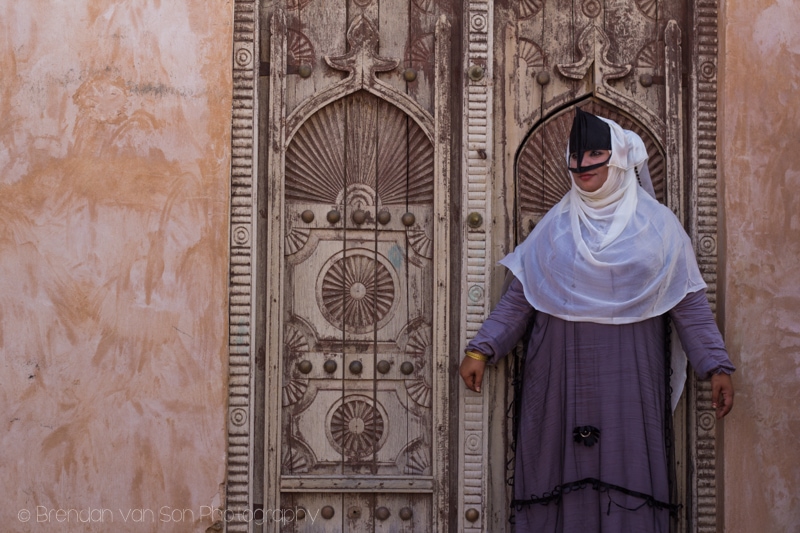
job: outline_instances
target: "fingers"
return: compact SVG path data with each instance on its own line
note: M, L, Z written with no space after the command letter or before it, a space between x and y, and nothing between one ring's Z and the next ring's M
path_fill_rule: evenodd
M486 363L471 358L465 357L461 364L459 372L467 388L475 392L480 393L482 381Z
M716 418L720 419L727 415L732 410L734 395L734 391L730 375L724 374L712 375L712 407L716 412Z
M485 365L484 363L482 368L476 369L476 372L474 374L474 384L475 386L473 390L479 394L481 392L481 388L482 380L484 372L483 372Z

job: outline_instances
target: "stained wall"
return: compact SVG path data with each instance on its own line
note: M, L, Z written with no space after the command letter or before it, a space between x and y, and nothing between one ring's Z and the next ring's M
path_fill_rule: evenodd
M722 46L720 79L719 154L722 204L724 217L721 261L724 299L723 314L726 342L738 369L734 377L737 390L735 409L724 423L724 469L719 488L723 492L725 531L777 533L800 531L800 316L800 30L800 3L794 0L725 1L721 28Z
M212 523L199 514L222 502L225 469L227 240L230 145L232 6L229 0L15 0L0 2L0 354L0 493L0 531L204 531ZM59 521L58 509L76 512ZM89 518L92 509L93 524L77 523Z

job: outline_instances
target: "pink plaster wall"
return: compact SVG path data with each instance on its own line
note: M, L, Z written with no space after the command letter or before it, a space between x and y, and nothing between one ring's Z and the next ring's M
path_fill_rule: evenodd
M0 531L136 531L205 531L211 522L198 520L204 506L221 505L225 470L227 242L231 87L232 2L226 0L13 0L0 2L0 360L0 425ZM111 510L102 516L103 523L79 524L89 510ZM83 511L59 523L56 509Z
M724 423L724 474L723 478L725 531L776 533L800 531L800 3L796 0L727 1L720 33L723 39L721 63L719 156L724 222L722 265L724 269L724 323L727 345L738 368L735 378L737 392L735 409Z

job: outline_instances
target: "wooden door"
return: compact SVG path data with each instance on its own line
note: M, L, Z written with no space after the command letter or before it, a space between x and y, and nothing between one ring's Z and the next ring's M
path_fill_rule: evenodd
M467 101L473 93L491 94L493 105L485 121L493 141L469 154L468 163L486 154L492 163L492 190L483 204L468 208L491 223L468 230L471 237L479 233L484 252L490 257L483 269L497 295L503 271L491 265L525 238L539 219L570 187L563 159L573 110L576 105L613 119L642 135L650 155L650 166L658 197L683 221L696 246L700 267L708 284L712 308L715 302L716 219L715 128L716 68L716 3L699 0L523 0L489 3L481 10L471 1L469 18L488 13L490 32L486 53L468 56ZM715 526L713 419L707 385L689 380L686 399L675 415L675 461L678 497L684 508L673 526L676 531L711 531ZM489 473L480 479L483 497L461 495L461 512L470 515L462 523L473 530L510 530L507 487L492 472L505 472L514 459L506 454L512 439L509 419L485 398L477 398L465 390L466 415L482 421L477 431L462 423L462 437L486 433L488 444L462 447L467 462L489 465ZM506 380L489 381L494 399L510 388L514 378L511 373ZM478 25L469 28L469 41L487 32ZM465 315L465 343L473 333L470 315ZM486 314L493 301L475 300Z
M446 529L448 417L447 366L448 321L449 69L449 14L430 1L351 0L347 1L295 0L277 7L272 15L268 146L267 317L265 508L300 511L298 519L266 526L283 531L428 531Z

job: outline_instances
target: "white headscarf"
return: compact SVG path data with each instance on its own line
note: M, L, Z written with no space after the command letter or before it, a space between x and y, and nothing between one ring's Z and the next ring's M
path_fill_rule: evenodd
M612 150L607 181L595 192L584 192L573 183L571 190L542 219L523 243L501 261L521 282L526 298L535 309L566 320L611 324L628 324L665 314L688 294L706 287L698 268L690 240L672 212L639 187L634 167L646 167L647 153L641 138L633 132L624 130L613 121L603 119L611 128ZM683 365L685 376L685 355Z

